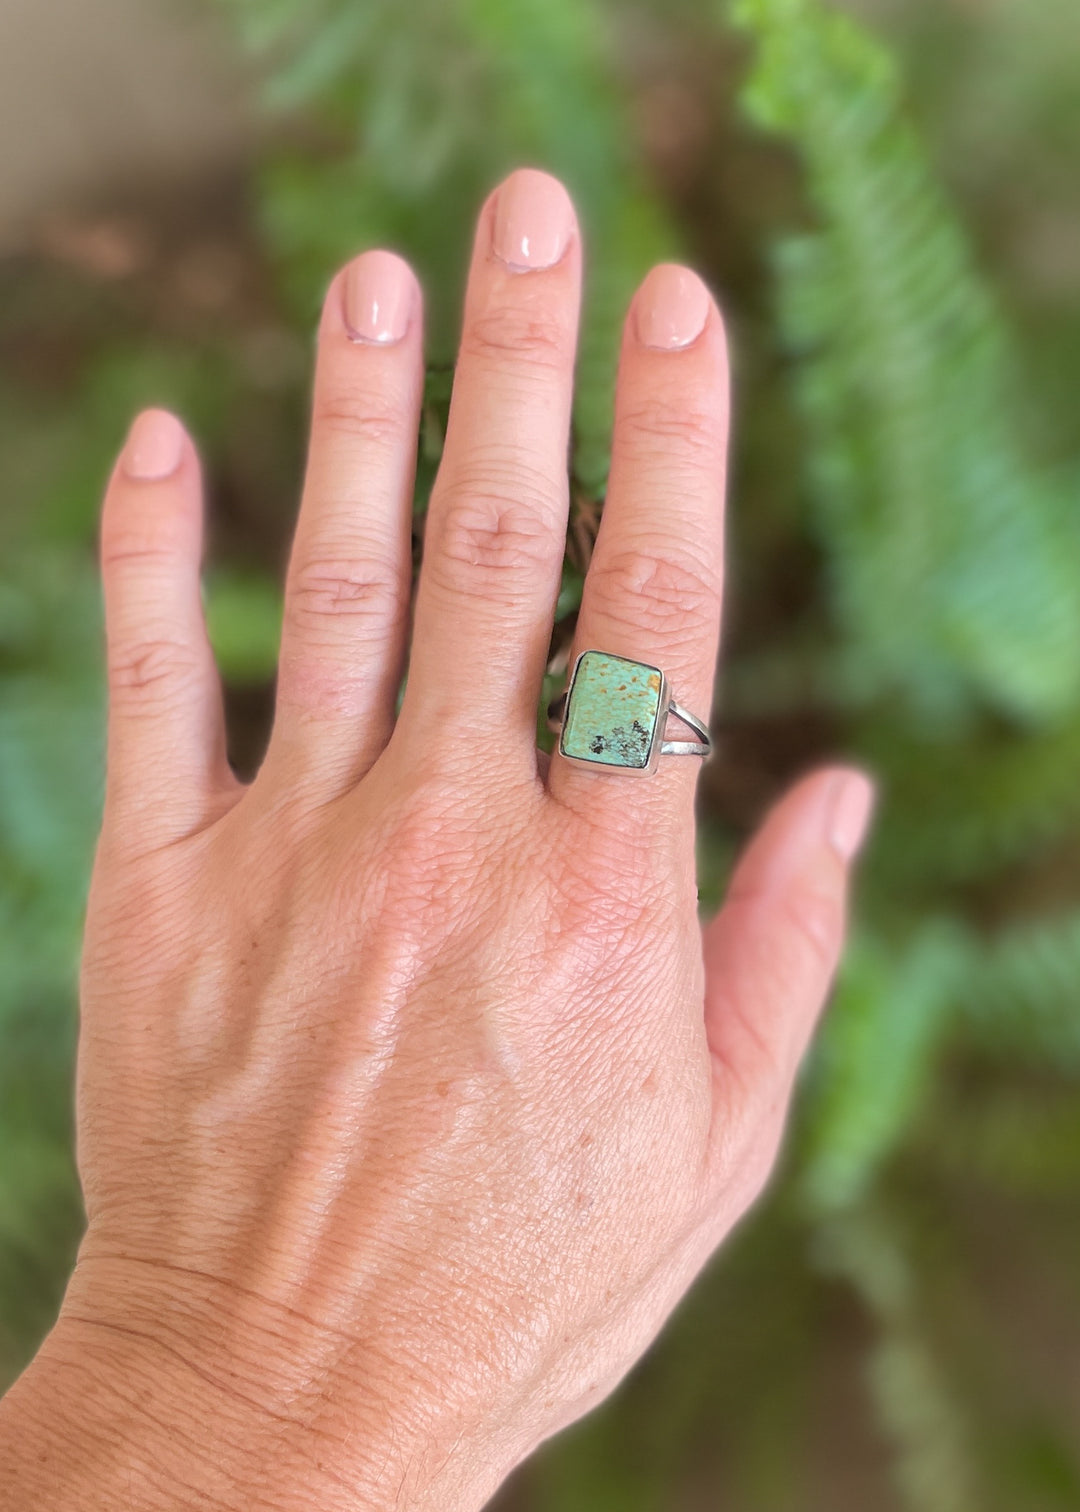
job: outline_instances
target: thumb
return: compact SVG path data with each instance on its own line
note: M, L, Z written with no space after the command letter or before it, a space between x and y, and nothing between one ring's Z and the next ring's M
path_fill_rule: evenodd
M725 904L705 930L703 941L706 976L706 1021L718 1106L714 1124L722 1128L736 1103L740 1117L783 1119L799 1064L827 996L843 945L849 872L868 829L874 801L874 786L862 772L839 768L816 772L787 793L766 819L736 870Z

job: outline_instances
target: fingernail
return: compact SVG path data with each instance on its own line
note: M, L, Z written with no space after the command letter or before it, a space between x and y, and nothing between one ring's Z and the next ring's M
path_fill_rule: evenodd
M392 345L404 337L409 327L415 296L415 280L410 268L402 259L387 251L373 250L358 256L347 269L344 288L345 320L349 336L353 341L379 345Z
M138 481L158 481L170 477L179 467L183 455L184 429L174 415L162 410L149 410L142 413L135 419L123 451L122 464L127 476Z
M711 302L709 293L698 276L686 268L669 264L656 267L649 273L639 290L635 302L635 318L638 337L642 344L652 349L670 351L687 347L701 335L707 321Z
M513 271L529 271L550 268L561 260L570 242L575 221L573 208L565 187L550 175L534 170L518 170L499 189L496 203L493 236L493 248L497 256Z
M851 862L861 849L867 834L875 800L874 786L863 774L851 772L838 777L831 791L828 814L828 839L830 844L844 862Z

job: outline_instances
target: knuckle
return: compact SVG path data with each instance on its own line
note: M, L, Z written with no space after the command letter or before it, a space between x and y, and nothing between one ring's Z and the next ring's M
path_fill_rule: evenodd
M164 509L142 518L136 527L123 525L106 515L101 540L101 566L105 574L173 570L186 558L184 538L173 513Z
M643 926L664 937L673 927L676 914L664 882L651 878L647 839L619 832L619 820L614 804L606 806L606 825L595 815L588 844L552 858L546 870L552 894L557 900L561 925L570 937L599 940L625 948Z
M475 314L468 322L462 336L461 357L463 361L474 360L485 366L495 365L504 370L509 360L516 363L523 358L534 369L563 369L568 361L572 343L569 323L557 312L541 303L515 301L493 307Z
M554 519L555 513L550 486L518 469L513 471L492 466L457 482L440 515L429 566L444 587L458 592L463 578L484 580L485 589L497 597L502 590L509 598L520 594L522 578L547 569L556 552Z
M287 616L292 626L298 630L318 632L343 620L349 621L351 630L368 626L381 630L396 622L404 606L404 586L400 574L389 567L368 559L351 561L335 557L306 562L293 573L287 597Z
M786 932L793 943L793 952L800 958L792 962L792 973L797 977L801 976L799 968L808 956L819 975L825 978L831 977L838 959L843 931L843 911L839 898L814 888L799 887L789 893L781 904L781 924L787 926Z
M445 762L438 755L425 775L401 796L385 819L386 833L380 856L388 906L411 914L417 907L425 913L453 907L464 898L483 861L477 854L474 834L462 817L470 808L463 787L450 776Z
M758 1004L747 1002L735 993L723 999L728 1032L723 1038L725 1045L734 1043L734 1053L728 1048L724 1054L724 1069L728 1086L736 1091L738 1104L743 1112L750 1107L759 1107L763 1094L769 1098L783 1081L783 1046L774 1034L766 1030L758 1015Z
M103 573L110 574L119 569L124 571L154 569L171 566L176 560L176 554L168 543L149 541L144 538L113 538L103 541L101 557Z
M173 703L196 684L202 674L202 660L195 648L182 642L161 638L125 644L110 649L108 661L108 677L111 695L115 703L157 706Z
M619 417L620 428L634 449L646 451L650 455L660 453L668 465L684 462L711 468L718 465L722 455L722 427L719 409L688 403L684 393L674 393L661 389L649 393L623 410Z
M313 410L313 423L316 430L333 437L341 438L375 450L385 451L397 448L404 441L409 422L406 417L406 408L392 392L381 393L375 390L345 391L336 389L316 394Z
M671 554L670 542L654 553L645 548L628 548L594 560L587 577L590 608L619 628L624 626L678 641L696 635L703 620L715 614L721 596L720 571L710 571L705 564Z

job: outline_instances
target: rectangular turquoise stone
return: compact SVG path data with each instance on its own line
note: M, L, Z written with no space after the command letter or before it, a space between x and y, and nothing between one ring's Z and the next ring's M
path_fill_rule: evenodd
M560 743L561 753L571 758L614 767L643 769L649 766L660 710L663 680L658 668L594 651L586 651L578 661L569 694Z

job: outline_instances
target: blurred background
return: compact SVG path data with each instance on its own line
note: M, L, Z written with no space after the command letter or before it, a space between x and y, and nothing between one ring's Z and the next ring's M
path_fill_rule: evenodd
M881 821L861 878L855 944L803 1086L781 1174L617 1398L526 1466L498 1499L506 1512L1053 1512L1080 1507L1080 414L1080 32L1074 0L241 0L0 0L0 1063L0 1386L17 1374L54 1316L81 1229L70 1115L77 939L101 796L103 698L94 539L102 482L134 409L154 401L179 408L202 444L213 502L207 609L228 692L233 759L245 773L257 766L271 708L281 577L303 459L314 318L328 276L353 251L376 242L401 248L422 270L432 310L417 529L441 443L467 244L481 196L514 163L550 167L572 186L588 233L590 273L573 454L573 515L550 671L558 682L604 491L616 327L633 286L653 260L673 254L701 266L728 310L738 376L731 584L716 720L720 749L700 792L702 902L715 904L739 844L789 777L824 755L853 755L881 774Z

